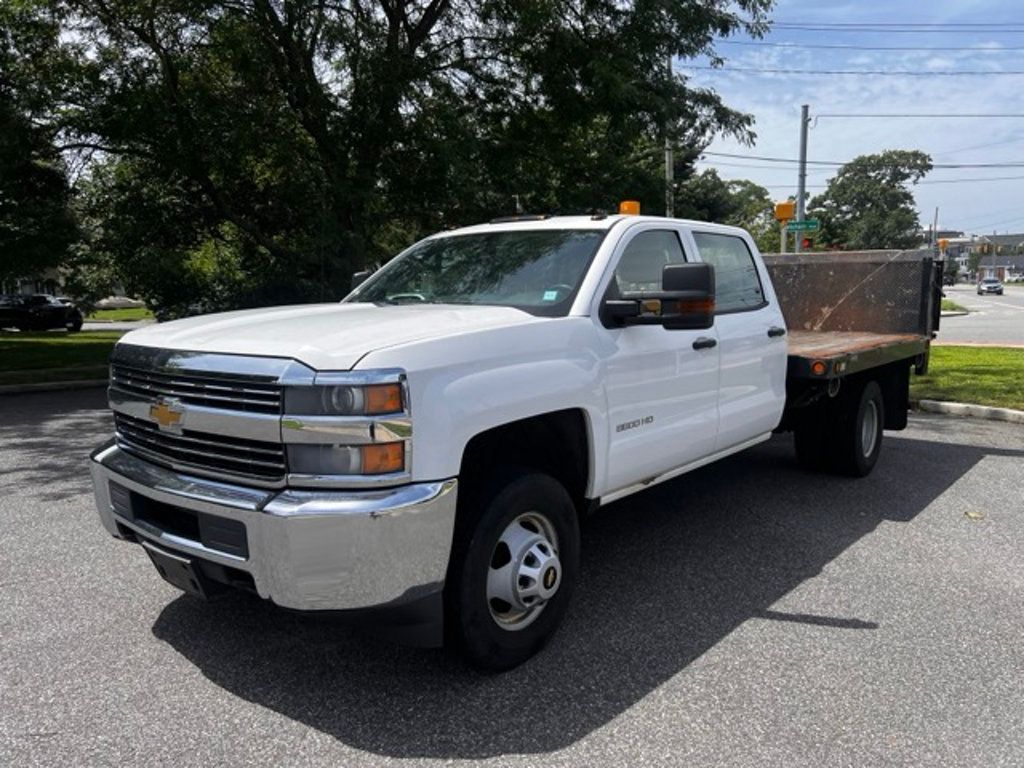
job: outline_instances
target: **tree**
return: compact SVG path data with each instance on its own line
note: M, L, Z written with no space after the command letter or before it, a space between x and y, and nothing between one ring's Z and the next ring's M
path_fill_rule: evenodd
M51 130L34 122L37 95L27 92L17 80L18 59L33 53L40 44L55 43L55 29L27 23L20 28L6 23L17 18L13 8L4 7L0 12L0 283L16 278L40 275L49 268L58 266L67 256L69 246L78 235L71 209L65 164L53 144Z
M249 287L226 301L261 303L285 293L322 299L344 293L351 271L384 257L423 233L515 211L515 199L527 210L559 212L612 208L620 198L640 196L649 210L661 200L659 148L667 136L676 146L700 148L717 132L749 139L751 119L728 108L716 94L665 72L667 58L709 55L717 61L713 40L741 31L760 35L772 0L589 1L553 3L548 0L362 0L335 4L309 0L230 0L184 3L177 0L18 0L40 19L58 21L64 33L54 56L75 66L34 71L56 95L44 120L60 134L63 148L87 159L87 173L109 188L89 191L92 202L109 201L118 211L140 194L136 217L153 216L159 232L171 217L181 229L156 259L169 274L189 274L197 251L221 254ZM144 220L126 226L93 205L90 218L99 234L89 239L123 266L146 247Z
M908 187L923 178L932 168L931 157L920 151L889 150L878 154L860 156L842 167L828 183L826 191L810 200L810 216L821 220L822 228L818 238L820 243L849 250L913 248L919 241L920 227L912 193Z
M774 218L774 203L767 189L749 180L722 180L715 169L707 169L677 184L676 197L676 212L680 217L729 224L741 227L749 231L762 252L777 252L780 246L778 225Z

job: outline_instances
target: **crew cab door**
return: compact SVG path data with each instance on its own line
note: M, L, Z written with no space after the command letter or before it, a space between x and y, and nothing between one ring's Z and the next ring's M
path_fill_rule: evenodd
M667 330L660 325L635 325L621 328L603 321L598 329L608 405L609 443L606 495L711 454L716 443L719 355L715 330ZM610 262L610 274L598 300L616 298L633 291L660 291L664 265L687 262L678 228L654 223L634 226L623 235Z
M756 248L743 237L731 233L704 231L695 228L690 234L700 260L715 265L716 322L721 359L718 402L719 424L716 450L724 450L770 432L779 424L785 403L785 384L787 357L785 322L761 258L755 256Z

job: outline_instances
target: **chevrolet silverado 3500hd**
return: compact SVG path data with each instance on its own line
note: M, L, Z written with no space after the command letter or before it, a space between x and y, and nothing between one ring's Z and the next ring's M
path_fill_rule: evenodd
M565 613L579 568L579 520L585 512L766 440L774 430L791 430L803 465L859 476L869 474L879 455L884 430L905 428L910 369L924 370L935 324L941 268L925 253L875 252L762 257L748 233L738 228L663 218L615 215L503 220L431 236L398 255L339 303L238 311L148 326L125 335L112 354L109 393L116 435L92 454L91 467L100 518L111 535L141 544L166 580L201 597L230 586L248 589L286 609L366 613L423 643L453 642L474 665L503 670L528 658L551 636Z

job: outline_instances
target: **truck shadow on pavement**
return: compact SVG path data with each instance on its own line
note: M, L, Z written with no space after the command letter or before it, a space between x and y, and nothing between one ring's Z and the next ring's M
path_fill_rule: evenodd
M809 625L807 631L870 632L885 624L885 616L832 616L827 604L811 615L771 610L778 601L883 522L908 523L987 454L1024 456L1024 452L898 438L890 439L874 475L861 481L812 475L797 469L788 437L776 437L770 443L603 509L583 526L582 574L568 619L545 652L509 674L481 676L443 652L398 647L326 621L287 613L242 594L209 606L184 596L165 606L152 631L199 668L208 679L229 692L326 733L352 747L392 757L483 758L512 753L542 753L565 748L617 717L749 620L781 620Z
M113 432L113 421L107 406L105 388L94 388L71 393L57 401L64 393L38 393L0 396L0 449L11 449L12 462L0 461L0 494L17 493L32 487L34 500L52 503L67 501L90 491L91 481L87 463L90 451ZM62 403L59 410L53 410L54 401Z

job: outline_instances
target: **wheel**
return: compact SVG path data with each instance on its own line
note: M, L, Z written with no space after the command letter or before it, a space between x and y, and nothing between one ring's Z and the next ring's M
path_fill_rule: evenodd
M564 617L577 576L579 557L579 533L576 509L562 484L546 474L524 470L504 472L493 479L483 493L467 493L461 512L445 591L446 629L449 640L473 666L497 672L515 667L538 652L555 631Z
M833 438L833 468L843 474L855 477L863 477L869 474L876 464L882 445L884 421L884 403L881 390L877 382L869 380L860 391L859 396L853 392L839 412L835 424L835 432Z
M81 331L84 321L82 315L77 315L68 319L65 325L66 328L69 333L76 333Z

